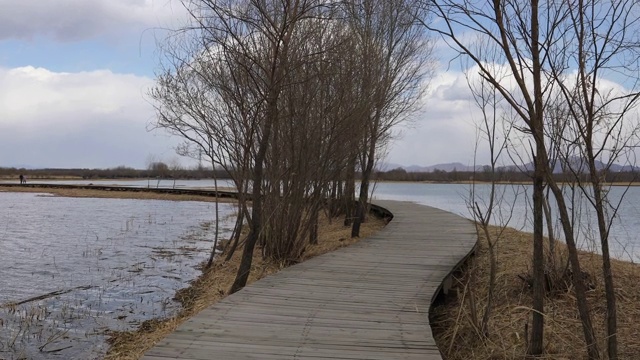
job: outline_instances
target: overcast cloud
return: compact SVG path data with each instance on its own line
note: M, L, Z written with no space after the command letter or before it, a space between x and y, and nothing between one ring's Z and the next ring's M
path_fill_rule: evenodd
M0 68L0 164L62 167L110 167L120 165L144 167L147 156L172 157L171 148L176 142L158 131L154 134L147 132L147 126L154 117L153 107L143 98L153 79L132 75L115 74L107 70L75 73L55 73L42 68L24 67L12 69Z
M387 162L405 165L418 165L423 166L449 162L460 162L466 165L473 165L473 153L475 141L475 131L472 118L478 116L478 110L472 103L464 75L460 72L451 71L447 72L439 71L431 82L430 88L427 92L424 107L410 122L400 129L400 133L391 146Z
M57 73L46 69L27 66L13 69L0 68L0 165L7 166L23 165L61 167L111 167L121 165L145 167L149 155L168 160L175 157L172 149L180 141L159 130L146 132L155 114L152 106L145 97L154 79L128 74L118 74L105 70L71 73ZM393 143L386 161L408 165L423 165L457 161L471 165L475 136L472 119L477 110L470 102L465 80L461 73L450 72L439 74L433 81L427 94L426 107L415 116L411 124L399 130L401 134Z
M0 139L0 166L73 167L110 167L122 165L144 168L149 157L169 161L176 157L173 149L180 139L170 137L161 131L146 131L155 114L145 95L152 84L157 55L153 50L154 36L146 36L145 30L175 26L185 20L185 12L179 0L59 0L53 1L31 0L0 0ZM440 72L431 84L424 110L415 116L410 126L398 129L399 135L390 148L386 162L423 165L455 161L471 164L475 137L470 118L471 109L466 84L460 73Z
M0 40L12 39L29 40L39 36L51 37L55 41L75 41L89 39L99 36L120 36L131 35L132 30L139 31L146 28L153 28L161 26L169 26L177 21L183 13L181 5L175 0L46 0L0 0Z

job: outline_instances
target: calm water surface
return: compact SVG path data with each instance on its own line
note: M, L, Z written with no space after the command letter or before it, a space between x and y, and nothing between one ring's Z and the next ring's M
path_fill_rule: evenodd
M0 192L0 335L0 359L50 359L89 359L98 357L105 350L104 333L108 330L131 330L145 320L170 315L180 307L171 300L176 291L187 286L188 282L199 275L196 265L205 260L212 246L214 210L213 203L146 200L74 198L56 197L44 194ZM228 236L233 209L231 205L221 203L222 236Z
M399 183L376 183L373 199L381 199L410 201L431 206L455 213L468 218L472 217L468 206L471 192L471 185L458 184ZM640 262L640 186L628 187L610 187L609 198L614 203L620 202L619 210L614 220L610 233L610 245L612 256L627 261ZM532 233L531 204L532 190L530 186L522 185L497 185L498 192L504 200L500 204L493 220L493 224L507 224L511 227ZM579 226L578 241L580 247L587 250L598 251L597 228L595 215L584 197L577 196L572 207ZM485 184L475 186L476 200L482 208L488 198L490 186ZM558 216L552 216L555 220L554 226L556 237L560 234L560 225Z

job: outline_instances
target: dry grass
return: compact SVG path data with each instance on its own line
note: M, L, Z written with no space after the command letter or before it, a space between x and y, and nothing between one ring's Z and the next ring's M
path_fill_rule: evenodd
M143 323L137 331L112 333L110 339L111 346L105 358L110 360L137 359L160 340L173 331L183 322L194 315L225 297L235 277L239 265L242 249L238 249L229 262L216 261L211 269L207 270L187 288L177 292L175 299L181 302L183 306L182 310L173 318L158 320L150 320ZM343 226L341 221L329 222L326 218L320 220L318 245L309 245L306 250L301 261L323 254L354 243L360 239L350 239L350 227ZM275 273L281 269L280 265L263 261L260 249L255 250L251 273L248 284L271 274ZM371 216L369 221L363 224L361 231L361 238L365 238L383 228L385 224L383 220Z
M111 191L92 189L78 189L34 187L9 187L0 185L0 191L15 192L44 193L67 197L90 198L110 198L133 199L148 199L159 200L182 201L202 201L213 202L217 199L213 197L206 196L164 193L160 193L140 191ZM221 202L236 201L232 199L220 199Z
M489 260L486 239L480 238L476 255L459 275L455 290L445 304L434 306L432 314L432 325L437 343L446 359L515 359L524 357L526 347L525 324L530 323L531 292L526 284L517 276L531 273L532 235L508 228L497 246L497 260L498 264L494 304L489 325L489 336L485 338L478 336L478 332L472 324L469 299L474 298L480 317L485 309L488 286ZM572 289L550 293L545 300L545 350L547 359L586 359L586 351L581 324L576 307L575 295ZM637 359L640 353L640 328L637 324L640 314L640 266L628 262L612 261L617 302L619 359ZM594 287L588 291L588 299L592 314L592 318L601 352L605 349L605 323L606 305L600 255L582 251L580 258L583 270L590 274L590 282ZM566 254L566 246L558 242L558 254Z

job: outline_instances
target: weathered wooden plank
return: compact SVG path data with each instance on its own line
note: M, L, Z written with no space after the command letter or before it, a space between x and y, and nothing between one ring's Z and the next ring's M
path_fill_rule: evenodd
M395 325L399 322L404 326L410 326L415 324L424 325L429 328L423 317L427 316L426 311L422 316L418 316L413 312L384 312L372 310L360 309L315 309L313 319L341 319L344 321L373 321L381 323L388 323L388 326ZM295 308L287 309L280 307L258 308L254 306L240 305L230 312L223 309L209 309L210 313L201 313L202 316L194 317L191 321L197 322L200 321L213 324L222 323L226 322L228 317L240 316L240 314L256 319L262 319L269 316L284 317L293 317L307 321L310 310L307 308Z
M428 314L431 300L445 278L461 260L470 253L475 244L475 232L472 224L467 220L440 210L411 203L384 201L379 204L394 213L394 219L386 228L369 238L353 245L288 268L276 274L259 281L217 303L186 322L147 353L144 358L149 360L170 359L361 359L441 359L440 353L432 337Z
M440 354L437 348L424 348L412 351L402 348L369 347L359 346L337 346L333 345L329 348L321 345L305 344L301 346L274 345L235 343L217 343L210 346L202 346L203 344L187 342L186 343L176 342L174 347L168 348L163 356L178 359L262 359L275 355L282 359L358 359L377 360L400 359L440 359Z

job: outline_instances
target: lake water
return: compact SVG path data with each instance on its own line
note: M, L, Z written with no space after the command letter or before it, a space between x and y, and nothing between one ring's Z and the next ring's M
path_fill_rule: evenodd
M381 199L410 201L439 208L468 218L472 218L469 208L471 185L461 184L399 183L379 183L375 185L374 199ZM610 231L610 245L612 256L622 260L640 262L640 187L636 186L628 187L616 186L610 188L609 198L614 203L620 202L619 209ZM527 185L497 185L497 191L504 200L500 205L493 221L495 225L504 224L523 231L532 232L531 202L532 188ZM571 208L575 213L579 230L577 236L579 246L585 250L598 251L597 225L595 215L584 197L578 197ZM475 186L476 200L482 209L488 197L490 186L486 184L480 184ZM554 220L555 235L561 239L559 216L553 216Z
M468 203L471 185L465 184L435 184L427 183L383 182L375 185L375 192L373 198L411 201L439 208L470 218ZM636 262L640 261L640 200L640 187L611 187L610 196L613 202L618 202L624 192L626 193L614 221L610 236L612 253L616 258ZM498 192L503 195L504 200L493 220L493 224L508 223L510 227L530 232L532 231L531 214L531 187L524 185L498 185ZM215 182L211 179L195 180L169 180L146 179L142 180L78 180L46 181L52 183L110 185L139 187L182 188L213 188ZM579 222L578 244L583 248L598 252L597 237L595 231L595 217L584 198L579 198L573 209ZM485 184L476 185L476 199L482 207L483 201L487 196L489 186ZM234 188L233 183L229 180L218 180L218 187ZM561 237L559 218L554 215L556 232L556 236Z
M31 359L89 359L97 357L105 350L104 331L133 329L146 319L168 316L179 308L171 299L175 292L200 274L195 266L205 260L212 246L212 227L206 225L214 220L214 203L147 200L68 198L41 194L0 192L0 355L0 359L26 358ZM374 198L411 201L443 209L470 218L468 207L470 184L377 183ZM618 258L638 262L640 258L640 187L630 187L611 231L613 254ZM509 226L531 232L530 200L531 191L529 186L499 185L499 191L503 194L502 217L497 216L493 222L500 223L510 217ZM584 201L573 207L581 220L580 244L583 248L598 250L593 241L594 218ZM223 239L230 232L233 209L231 205L221 204ZM212 187L212 180L197 181L178 181L176 187ZM111 185L150 186L146 181L106 181L100 182ZM488 191L487 184L476 187L478 203L482 206L482 198ZM627 188L615 187L611 189L611 198L617 200ZM27 301L17 307L6 304ZM87 184L92 181L61 182ZM173 187L167 183L159 186Z
M146 200L76 198L55 197L44 194L0 192L0 342L0 359L71 359L89 359L97 357L105 350L105 330L133 330L144 320L171 315L180 307L171 299L177 290L183 288L201 272L195 267L207 258L212 246L215 212L213 203ZM230 216L235 211L231 204L221 204L222 237L227 237L233 224ZM9 305L25 301L17 306Z

